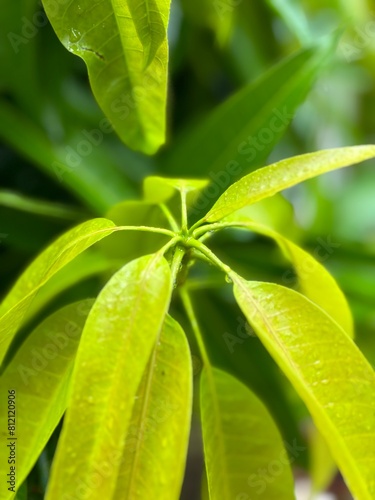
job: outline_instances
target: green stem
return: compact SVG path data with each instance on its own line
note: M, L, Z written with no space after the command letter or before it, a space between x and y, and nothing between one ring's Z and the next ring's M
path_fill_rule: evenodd
M181 196L181 212L182 222L181 227L182 231L187 232L188 228L187 208L186 195L186 190L182 188L180 192Z
M180 236L176 236L173 238L156 253L164 255L169 249L175 245L180 241L181 241L181 237Z
M214 232L223 229L232 227L236 228L246 228L247 226L246 222L243 222L239 221L237 222L228 222L216 223L204 226L194 230L192 234L193 237L197 239L208 232Z
M197 318L195 314L190 296L185 288L180 289L180 295L188 318L195 336L203 362L204 366L209 369L210 365L209 357L206 349L201 331L198 322Z
M189 246L197 249L198 250L227 275L229 275L232 271L230 267L224 263L207 247L202 243L198 241L194 240L190 240L192 241L189 241Z
M171 268L172 280L174 288L178 287L177 286L177 280L183 258L185 254L185 250L184 248L180 246L176 246L175 252L173 258Z
M161 203L160 206L170 225L172 230L176 233L177 233L181 230L180 229L176 220L167 206L163 203Z
M196 229L202 225L205 221L205 219L203 218L199 220L190 228L190 234L193 234Z
M166 235L168 236L175 237L176 233L170 230L161 228L157 228L146 226L118 226L113 230L118 231L132 231L149 232Z

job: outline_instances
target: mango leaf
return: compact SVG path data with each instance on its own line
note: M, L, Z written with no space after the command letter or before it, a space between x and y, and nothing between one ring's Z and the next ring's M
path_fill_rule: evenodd
M278 430L263 403L244 385L223 371L207 368L202 371L200 395L202 427L206 467L211 500L232 500L238 498L247 498L256 493L261 498L269 500L294 500L293 478L288 457ZM272 470L277 471L277 480L268 483L264 477L264 471L272 475Z
M289 158L260 169L244 177L227 189L204 218L205 221L212 222L217 221L243 207L257 202L303 181L333 170L350 166L369 159L375 157L375 146L367 145L325 150Z
M155 252L165 244L167 240L165 236L160 234L130 231L125 233L121 232L112 235L108 240L104 240L100 245L105 255L113 259L121 259L124 263L146 254ZM122 202L114 206L107 212L106 217L114 222L118 225L131 226L140 226L145 225L155 227L169 228L167 219L160 207L152 203L141 201L130 201Z
M163 324L171 296L172 281L168 264L161 254L155 254L132 261L115 274L100 294L87 320L78 353L72 380L72 393L54 461L46 499L53 499L74 496L81 490L81 498L93 500L113 497L115 490L133 407L138 388Z
M16 428L12 436L8 430L8 414L4 410L0 414L0 421L2 432L2 445L0 451L0 472L4 478L9 472L9 450L8 445L12 437L16 438L16 456L17 486L25 480L61 419L66 409L68 396L68 390L75 357L83 327L93 302L92 300L85 300L66 306L50 316L31 333L19 349L0 378L0 397L7 402L9 391L15 391ZM0 483L0 496L2 500L13 499L13 493L9 490L6 481Z
M210 200L214 198L240 176L263 164L291 122L297 108L303 101L320 71L333 50L332 42L327 46L303 50L284 60L252 83L240 90L222 104L207 117L179 138L165 160L168 171L184 175L209 175L216 186L216 196L211 188L205 193Z
M237 218L240 222L241 226L273 239L283 252L285 256L293 265L298 278L299 291L328 313L352 338L354 335L353 318L347 301L336 281L318 260L300 247L280 234L264 225L249 221L245 214L241 218L241 213L237 213L227 219L231 221ZM326 255L327 251L318 246L315 250L315 256L319 258L321 255L321 250ZM289 273L284 274L284 281L287 282L290 278Z
M79 283L94 276L111 271L116 271L120 267L117 261L110 260L101 253L95 249L89 249L67 264L48 281L38 292L26 313L25 321L29 321L42 311L44 307L61 294L70 288Z
M115 229L113 222L105 219L96 219L86 222L74 228L63 235L53 243L30 264L5 298L0 307L0 364L13 337L22 322L28 308L37 292L49 279L77 256L96 242L112 233Z
M168 46L166 34L169 16L170 0L150 0L143 2L117 0L92 3L87 0L74 0L68 4L51 0L42 0L46 12L56 33L66 48L83 59L87 65L92 90L99 104L120 137L126 144L145 153L153 154L165 141Z
M238 304L266 347L282 370L289 379L308 408L318 429L327 442L334 458L355 497L367 500L374 498L375 494L374 464L375 460L375 374L368 362L347 334L321 309L299 293L281 286L269 283L248 282L232 272L230 276L234 283L234 291Z
M229 304L218 294L203 292L195 292L196 296L195 300L200 324L202 324L202 332L204 341L211 363L240 380L260 398L271 414L285 440L289 443L297 442L298 446L304 446L307 451L307 442L301 434L295 409L291 402L288 392L290 388L286 387L278 368L271 357L244 318L238 314L237 304L233 303ZM307 452L295 457L297 463L304 468L308 468L308 461ZM276 399L273 394L279 395ZM262 373L261 378L258 373Z
M185 335L179 324L171 318L167 316L159 339L144 375L136 396L119 475L115 493L113 497L132 500L151 498L158 500L175 500L179 498L184 474L191 419L192 399L192 369L190 351Z
M193 202L202 190L209 184L209 180L180 179L176 179L152 176L145 178L143 189L144 188L144 199L153 203L165 203L170 199L178 192L184 191L187 195L188 204Z
M84 201L87 207L94 210L96 214L102 215L113 205L133 194L133 190L124 176L108 158L104 165L94 161L96 151L91 153L90 158L83 157L75 151L75 144L58 146L51 141L44 131L25 115L3 99L0 103L0 138L14 148L46 174L53 178L57 182L62 182L80 199Z

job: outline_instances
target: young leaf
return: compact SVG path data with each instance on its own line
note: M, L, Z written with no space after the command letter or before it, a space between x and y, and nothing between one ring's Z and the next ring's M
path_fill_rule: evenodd
M209 180L179 179L165 178L161 177L152 176L145 178L144 185L144 199L152 203L165 203L179 191L186 191L188 203L192 203L203 189L209 184Z
M300 291L307 297L318 305L324 310L352 337L354 336L353 319L349 306L345 297L337 283L327 270L310 254L280 234L264 225L247 220L241 221L241 216L239 213L239 218L242 226L260 234L267 236L273 239L283 252L286 258L291 261L297 273ZM315 248L315 253L318 258L322 255L327 255L327 249L320 247ZM237 214L235 214L228 220L234 220Z
M179 324L167 315L158 343L155 348L138 390L124 450L122 465L113 497L131 500L150 498L157 500L175 500L179 497L184 474L191 419L192 395L192 372L190 350L184 333Z
M211 500L229 500L252 497L256 493L258 497L270 500L294 500L293 478L288 457L278 430L264 405L247 387L225 372L215 369L205 368L201 376L201 416L206 467ZM273 481L265 481L265 473L271 477L277 475Z
M88 0L67 3L53 0L43 0L43 4L53 27L61 41L68 50L82 58L87 65L92 89L99 104L122 140L131 147L149 154L154 153L165 140L167 74L168 58L167 28L169 16L170 0L150 0L139 2L134 1L107 0L94 4Z
M296 109L304 99L332 51L332 43L328 46L303 50L284 60L254 82L237 92L181 138L166 159L168 172L195 175L209 174L216 187L216 193L222 192L235 180L255 167L264 163L292 120ZM206 196L213 200L213 189ZM266 140L262 141L264 129L267 134Z
M24 316L37 291L55 274L78 255L98 241L112 233L115 228L114 222L104 219L94 219L78 226L66 233L49 246L45 251L36 258L24 272L4 300L0 308L0 364L4 356L14 334L22 322Z
M47 493L48 500L76 495L78 490L82 499L96 500L113 498L134 402L138 388L163 324L171 296L172 282L169 265L159 253L132 261L115 274L100 294L87 320L77 357L72 382L72 393L52 469L51 479Z
M349 166L375 157L375 146L366 145L319 151L286 159L258 170L244 177L227 189L204 218L205 221L212 222L220 220L243 207L257 202L303 181L333 170Z
M16 428L13 435L16 440L16 463L17 485L21 484L27 477L64 413L67 405L67 395L75 357L83 327L93 302L92 300L85 300L65 307L51 315L28 336L2 375L0 381L0 398L5 402L8 398L9 391L15 391L14 398L16 410ZM3 478L9 473L9 449L6 445L11 442L7 438L12 436L3 436L0 451L0 472ZM9 491L7 481L0 481L0 499L5 500L13 498L13 493ZM8 413L3 410L0 414L0 424L5 432L8 427Z
M242 310L275 360L294 386L311 413L317 427L329 445L333 456L354 495L362 500L371 500L375 495L374 465L375 459L375 374L368 362L347 334L321 309L303 296L296 292L278 285L268 283L248 282L231 272L236 298Z

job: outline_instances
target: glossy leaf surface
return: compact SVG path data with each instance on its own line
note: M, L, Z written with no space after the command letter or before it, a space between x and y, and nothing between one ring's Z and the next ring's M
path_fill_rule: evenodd
M293 500L294 495L293 479L288 457L278 430L267 410L261 402L247 387L225 372L215 369L206 368L201 374L201 415L206 466L210 500L228 500L256 496L269 500ZM269 469L276 461L278 468L278 476L274 481L267 483L262 472Z
M168 57L167 29L170 4L169 0L150 0L138 2L134 0L123 1L119 0L105 1L74 0L68 3L51 0L44 0L43 4L53 27L61 41L68 50L82 58L87 65L92 89L96 99L122 140L131 147L150 154L155 152L165 140L165 117Z
M8 398L8 391L15 391L16 423L16 456L17 486L25 480L61 419L66 409L71 374L82 331L93 301L87 300L67 306L53 314L34 330L23 343L2 375L0 381L0 396L5 403ZM11 441L5 431L8 427L7 412L0 412L0 421L3 430L0 453L0 471L4 478L9 471L8 459L10 450L7 446ZM12 492L8 491L6 480L0 483L0 496L2 500L14 498Z
M175 500L179 497L184 474L190 427L192 402L192 371L190 350L184 333L179 324L170 317L167 317L157 344L144 375L136 396L120 472L113 498L119 498L131 500L142 500L146 498L152 498L156 500Z
M352 165L375 157L375 146L369 145L367 146L358 146L319 151L286 159L258 170L244 177L227 189L204 218L208 222L217 221L246 206L266 198L306 180L327 172Z
M93 500L113 497L115 490L134 402L138 388L163 324L171 296L172 281L168 264L159 253L132 261L115 274L100 294L86 322L72 380L72 393L53 465L47 496L48 500L76 494L77 488L84 486L81 495L82 500Z
M245 315L277 363L292 383L309 410L318 429L329 445L330 449L354 496L366 500L374 499L375 491L374 468L375 456L375 374L368 362L347 334L326 314L313 303L295 291L271 283L247 282L234 273L231 273L236 298Z

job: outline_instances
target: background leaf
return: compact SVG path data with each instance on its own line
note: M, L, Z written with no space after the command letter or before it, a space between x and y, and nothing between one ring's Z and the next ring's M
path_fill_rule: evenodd
M222 192L237 178L265 162L268 156L292 120L296 109L301 103L310 89L332 48L302 50L283 61L264 74L253 83L240 90L218 107L205 119L179 138L166 160L168 172L196 175L209 174L217 188L217 193ZM265 127L269 132L266 142L257 149L248 144L247 140L256 139ZM206 195L212 199L211 191Z
M83 328L93 302L92 300L86 300L64 307L49 317L31 333L19 349L2 375L0 382L0 395L3 401L7 401L9 390L15 390L16 422L16 462L17 486L25 480L61 419L67 407L69 385L75 357ZM6 431L8 427L8 413L4 410L0 414L1 434L0 471L4 478L9 472L8 458L9 454L8 441L9 436ZM13 494L8 489L6 481L0 483L0 497L4 500L13 498Z
M156 252L168 241L168 237L159 234L144 232L126 231L127 235L123 232L119 232L110 236L109 240L104 240L100 245L105 255L113 259L121 259L124 263L146 254ZM131 226L140 226L144 225L154 227L169 228L168 222L163 212L159 206L155 204L142 201L133 201L129 200L115 205L107 212L106 217L116 223L116 225Z
M275 360L294 386L309 410L318 429L329 445L333 456L354 495L364 500L370 500L375 495L375 483L373 473L375 458L375 374L368 362L346 333L319 308L303 296L292 290L271 283L247 282L232 272L235 295L242 310Z
M294 496L293 478L288 457L277 428L263 404L249 389L231 376L219 370L205 367L201 376L201 392L200 396L202 425L206 466L211 500L230 500L256 492L259 497L269 500L292 500ZM271 470L276 464L277 476L267 483L262 474L262 470L272 474Z
M168 47L166 34L169 16L169 0L149 0L140 2L115 0L107 0L94 4L87 0L56 4L55 0L43 0L43 4L53 27L61 41L68 50L81 57L87 65L92 89L99 104L122 140L131 147L149 154L154 153L165 140L165 118L168 54Z
M161 328L170 302L172 282L168 264L161 255L155 254L132 261L115 274L100 294L86 322L72 380L72 393L52 469L51 476L46 499L53 499L76 494L78 488L83 488L81 498L93 500L113 497L119 472L135 396Z
M179 497L184 474L191 419L192 395L192 371L190 350L183 330L175 320L167 316L158 341L137 393L124 451L123 459L113 499L142 500L149 497L158 500L175 500Z

